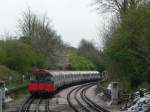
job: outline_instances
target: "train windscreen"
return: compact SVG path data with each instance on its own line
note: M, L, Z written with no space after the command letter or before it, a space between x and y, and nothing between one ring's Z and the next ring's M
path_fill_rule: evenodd
M31 81L32 82L39 82L52 83L54 82L53 77L49 75L42 75L44 74L40 75L39 74L35 76L32 76Z

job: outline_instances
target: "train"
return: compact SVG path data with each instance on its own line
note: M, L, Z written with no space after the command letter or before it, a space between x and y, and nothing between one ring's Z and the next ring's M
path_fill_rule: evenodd
M64 71L48 70L39 69L31 73L31 79L29 83L28 84L28 90L32 96L45 95L51 95L55 93L55 91L56 91L63 87L68 86L75 84L78 84L88 82L100 80L102 78L99 72L97 71Z

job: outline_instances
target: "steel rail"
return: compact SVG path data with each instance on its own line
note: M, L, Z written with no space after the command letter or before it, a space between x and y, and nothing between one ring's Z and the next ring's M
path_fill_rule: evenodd
M49 99L46 100L45 111L47 112L51 112L49 105Z
M91 103L87 101L87 100L84 95L85 90L88 88L92 87L94 85L89 85L84 88L82 90L80 94L81 98L91 109L99 112L92 104L91 106ZM101 111L100 110L100 112L101 112Z
M71 101L71 94L78 88L80 87L76 87L70 91L67 95L67 100L70 107L76 112L80 112L73 104Z
M40 112L40 108L39 108L42 101L41 97L40 99L38 99L37 105L35 111L36 112Z
M87 112L90 112L90 110L82 103L81 102L77 97L78 92L85 86L81 86L77 89L76 90L74 96L74 97L77 102L81 107L81 108Z
M74 91L74 98L77 102L79 106L85 110L86 112L90 112L90 110L85 106L83 106L85 105L81 103L77 97L78 92L83 88L89 85L94 84L96 83L85 83L87 84L83 84L76 87L71 90L67 95L67 100L70 107L76 112L80 112L80 110L76 108L76 105L75 107L71 100L71 93L72 95Z
M26 99L28 100L25 100L25 101L21 107L19 111L20 112L29 112L29 109L31 104L34 100L35 99L31 96Z
M30 107L33 102L36 101L36 105L34 110L32 111L35 112L40 112L41 110L40 109L40 105L43 100L42 98L36 99L31 96L29 97L28 97L22 105L18 112L30 112ZM49 105L49 99L46 99L45 103L46 101L45 106L45 112L51 112Z
M98 105L93 101L89 98L87 97L86 92L90 87L94 86L94 84L92 84L88 86L83 89L80 94L82 99L83 99L86 104L87 104L93 109L98 112L110 112L110 111L99 105Z

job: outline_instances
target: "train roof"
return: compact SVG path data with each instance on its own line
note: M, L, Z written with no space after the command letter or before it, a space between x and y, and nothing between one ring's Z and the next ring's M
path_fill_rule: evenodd
M44 70L54 76L61 75L68 75L73 74L71 75L76 74L82 74L83 75L88 73L89 74L99 74L99 72L97 71L58 71L48 70Z
M39 69L41 70L36 70L36 72L32 72L33 75L37 75L43 73L41 74L46 73L48 75L56 76L61 75L70 75L71 73L71 75L75 74L79 75L77 74L82 74L83 75L88 73L89 74L99 74L99 72L97 71L66 71L52 70L47 70Z

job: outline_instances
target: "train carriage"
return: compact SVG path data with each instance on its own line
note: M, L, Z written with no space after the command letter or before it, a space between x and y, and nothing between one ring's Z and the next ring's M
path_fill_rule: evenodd
M58 89L64 86L76 83L86 82L89 81L100 80L101 76L99 72L97 71L59 71L45 70L39 69L41 70L37 70L33 72L31 78L32 76L30 83L29 81L28 88L29 92L33 95L44 94L51 94L53 93Z

